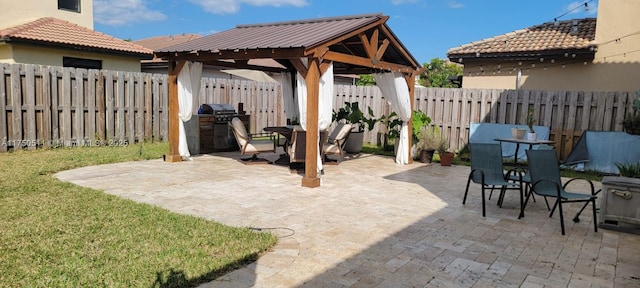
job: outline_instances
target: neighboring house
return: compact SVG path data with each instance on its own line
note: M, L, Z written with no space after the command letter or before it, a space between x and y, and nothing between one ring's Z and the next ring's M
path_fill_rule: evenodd
M132 42L152 50L157 50L190 41L196 39L203 37L198 34L180 34L178 35L169 35L152 37L134 41ZM262 71L277 81L281 81L282 77L281 72L287 69L283 65L272 59L252 59L247 62L246 68ZM225 69L237 69L231 62L229 67L205 65L203 68L203 77L237 79L246 79L246 78L221 71ZM154 57L154 60L141 60L142 72L155 73L168 73L167 61L162 60ZM335 84L353 85L359 77L356 75L335 75Z
M140 72L140 59L152 59L153 51L139 45L112 37L93 30L93 13L92 0L62 0L56 1L24 0L22 1L4 1L3 8L0 12L0 63L18 63L113 70Z
M555 21L474 42L450 49L446 54L450 60L464 65L462 88L528 89L533 90L610 91L635 91L640 89L640 53L640 19L635 15L640 9L640 1L632 0L599 0L598 17L561 21Z

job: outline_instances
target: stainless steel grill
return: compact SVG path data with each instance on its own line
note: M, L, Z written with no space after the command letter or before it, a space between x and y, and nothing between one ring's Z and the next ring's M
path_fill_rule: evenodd
M241 115L236 112L231 104L202 104L198 112L200 119L200 149L205 153L217 151L228 151L238 149L238 147L231 129L228 124L234 117L239 117L248 127L248 115Z
M226 123L230 122L232 118L238 115L231 104L203 104L200 108L199 114L212 114L215 119L215 123Z

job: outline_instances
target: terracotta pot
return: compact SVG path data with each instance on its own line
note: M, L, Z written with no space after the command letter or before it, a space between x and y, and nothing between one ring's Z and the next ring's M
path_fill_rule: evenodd
M439 153L440 161L441 166L451 166L453 161L454 156L455 154L451 152L447 152L445 153Z

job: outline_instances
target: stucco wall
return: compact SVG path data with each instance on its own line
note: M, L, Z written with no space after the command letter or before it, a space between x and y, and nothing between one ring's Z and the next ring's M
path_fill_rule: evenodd
M524 63L520 65L516 62L503 62L499 73L494 63L482 62L465 65L463 81L463 88L506 89L516 89L517 70L521 69L521 89L534 90L601 91L636 91L640 89L640 62L618 63L596 63L588 62L584 66L584 61L562 62L557 61L553 63L536 63L535 67L531 67L531 63Z
M81 0L81 13L63 10L58 10L58 3L54 0L4 0L2 3L2 9L0 9L0 28L10 27L22 24L44 17L53 17L71 22L88 28L93 30L93 0Z
M20 63L35 64L53 66L63 66L63 56L89 59L102 60L102 69L108 70L125 71L140 72L140 62L138 58L111 55L60 49L54 48L45 48L23 45L15 45L11 57L0 59L0 62L7 63ZM8 45L0 45L0 56L3 56L2 47Z
M13 64L14 63L15 63L12 58L12 50L10 45L6 45L0 44L0 62Z

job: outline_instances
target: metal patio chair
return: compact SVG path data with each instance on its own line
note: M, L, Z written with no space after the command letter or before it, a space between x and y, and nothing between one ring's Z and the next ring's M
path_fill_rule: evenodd
M546 197L552 197L557 198L548 217L552 217L557 207L559 212L562 235L565 235L564 218L562 207L562 203L569 203L580 202L585 203L584 209L589 202L592 204L593 214L594 231L597 232L597 223L595 202L596 194L593 183L589 179L573 178L563 184L561 179L558 159L554 150L526 150L528 160L529 170L531 177L531 191L525 201L524 206L526 207L530 196L534 193ZM569 192L565 190L568 185L575 180L584 180L589 184L590 190L590 194Z
M523 191L520 182L509 181L509 175L514 172L510 169L506 175L503 166L501 145L498 143L470 143L470 154L471 170L468 178L463 201L463 205L465 204L469 188L471 181L481 185L482 190L482 216L486 217L485 198L485 189L492 189L500 188L500 192L498 204L501 208L506 190L518 190L520 194L520 213L518 218L523 217Z

